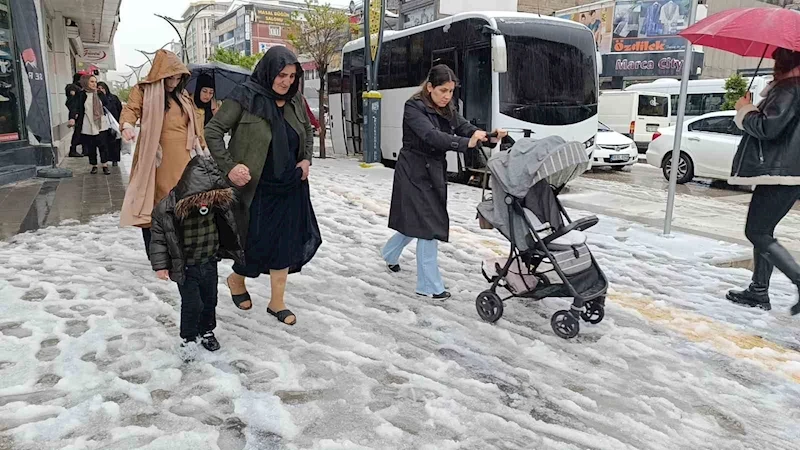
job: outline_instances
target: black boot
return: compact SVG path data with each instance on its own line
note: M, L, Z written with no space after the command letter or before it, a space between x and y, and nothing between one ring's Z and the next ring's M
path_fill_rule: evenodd
M778 242L774 242L765 249L764 256L768 261L776 267L796 285L800 291L800 267L788 250L782 246ZM800 313L800 300L791 309L791 314L795 315Z
M752 307L758 307L768 311L771 310L770 299L768 293L770 277L773 271L773 265L766 259L758 251L754 249L754 268L751 285L745 290L741 291L729 291L726 298L734 303Z

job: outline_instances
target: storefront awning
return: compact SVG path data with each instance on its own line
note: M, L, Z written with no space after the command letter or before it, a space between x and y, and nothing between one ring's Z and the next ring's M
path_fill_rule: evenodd
M61 12L65 18L72 19L77 25L81 41L85 44L111 44L119 21L119 9L122 0L45 0L48 10Z

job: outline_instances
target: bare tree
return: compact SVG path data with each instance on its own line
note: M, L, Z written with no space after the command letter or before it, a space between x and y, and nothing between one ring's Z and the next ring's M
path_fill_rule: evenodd
M327 106L327 101L325 77L331 63L341 51L342 47L349 40L348 15L342 10L333 8L328 4L321 4L316 0L305 0L306 6L304 10L293 13L290 19L290 24L292 28L289 38L299 54L308 56L315 62L320 79L319 97L320 105L319 121L320 125L320 158L326 158L325 139L327 133L325 116L324 112Z

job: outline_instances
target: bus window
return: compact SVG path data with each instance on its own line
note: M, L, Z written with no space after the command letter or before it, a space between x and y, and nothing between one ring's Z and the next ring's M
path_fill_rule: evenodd
M441 64L445 64L452 69L454 73L459 74L458 66L456 60L456 53L457 53L455 48L447 48L449 49L438 50L433 52L432 56L431 67Z
M642 116L659 117L669 117L668 97L665 97L641 94L639 96L638 115Z
M399 39L392 48L390 67L390 78L388 87L389 89L400 88L404 88L410 85L416 85L417 82L410 82L408 75L409 69L408 56L407 39Z
M335 71L334 72L330 72L327 74L328 94L342 94L342 78L341 71Z
M491 87L492 83L491 76L491 47L486 47L477 49L469 50L466 55L464 71L465 75L464 85L464 117L480 129L487 130L491 129Z

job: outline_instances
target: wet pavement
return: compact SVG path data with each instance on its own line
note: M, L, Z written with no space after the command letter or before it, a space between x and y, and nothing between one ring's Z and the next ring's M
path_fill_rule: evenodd
M661 170L644 163L640 163L633 166L631 171L618 171L605 168L598 168L586 173L584 177L598 180L618 182L649 189L668 191L669 183L664 177ZM706 179L696 179L691 182L676 187L677 194L701 197L722 199L742 203L749 203L751 195L749 188L741 186L733 186L721 181ZM793 208L800 211L800 201Z
M650 226L657 229L663 229L667 199L668 183L664 178L660 169L642 163L634 165L631 171L616 171L605 169L597 169L572 182L560 197L565 206L598 214L615 217ZM700 179L677 187L672 230L752 247L744 235L744 226L751 195L748 189L737 186L730 186L725 183ZM800 237L795 233L800 227L800 203L781 221L774 234L791 252L800 257ZM752 256L749 252L725 264L730 266L752 268Z
M111 167L111 175L89 174L90 166L85 158L68 158L62 166L73 170L73 177L62 179L33 179L10 185L0 187L0 239L7 239L17 234L59 224L65 221L76 221L86 224L92 217L117 211L121 208L128 179L121 174L120 167Z

